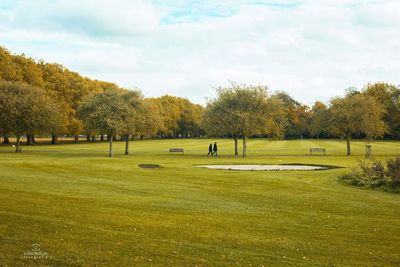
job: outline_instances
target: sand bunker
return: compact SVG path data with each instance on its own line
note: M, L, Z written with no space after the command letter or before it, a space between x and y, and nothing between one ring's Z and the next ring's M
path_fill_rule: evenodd
M320 170L324 170L332 168L332 167L323 166L311 165L205 165L201 166L197 166L197 167L213 169L224 170L230 170L251 171L277 171L281 170L284 171L291 170L296 171L301 170L305 171Z

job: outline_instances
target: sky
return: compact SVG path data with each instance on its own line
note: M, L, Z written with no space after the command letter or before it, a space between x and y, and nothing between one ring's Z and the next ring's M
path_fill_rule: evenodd
M140 88L147 97L155 97L167 94L185 97L196 103L202 104L214 97L216 87L229 85L230 81L258 85L267 85L271 91L285 91L298 101L309 105L317 100L328 101L332 97L342 95L347 87L361 88L368 83L383 81L400 85L400 0L317 0L213 0L163 0L64 0L38 0L32 1L0 0L0 44L15 53L50 62L56 62L87 77L113 82L125 88Z

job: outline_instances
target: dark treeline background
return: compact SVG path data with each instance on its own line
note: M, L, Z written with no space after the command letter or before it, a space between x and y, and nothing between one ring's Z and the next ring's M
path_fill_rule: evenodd
M95 95L110 91L121 92L135 91L140 102L140 107L137 111L136 125L130 132L131 138L185 138L206 136L209 128L204 122L203 116L207 108L193 103L187 99L168 95L156 98L144 98L138 90L130 90L122 88L113 83L90 79L70 70L59 64L35 60L24 55L13 54L5 48L0 47L0 78L2 90L3 105L0 103L0 130L4 143L8 143L8 136L24 135L28 144L34 143L34 138L37 134L52 136L52 143L57 143L60 135L74 136L77 143L79 135L86 135L88 140L92 141L96 138L104 139L106 134L101 127L84 125L84 120L78 113L80 106L91 99ZM337 107L336 119L342 113L350 112L349 108L355 104L351 101L341 106L339 98L334 98L328 103L317 101L311 107L298 102L285 92L281 91L273 93L268 92L268 96L282 104L276 106L285 117L284 123L280 123L281 132L273 136L281 138L320 138L343 137L350 135L354 138L366 138L369 134L364 131L357 130L355 125L351 125L355 130L350 132L338 131L339 127L332 128L332 123L341 123L332 119L333 111L332 107ZM362 89L349 88L344 98L357 100L356 94L375 99L370 104L376 108L383 125L374 124L369 127L380 127L379 131L385 134L370 135L374 137L395 138L400 138L400 87L395 85L382 82L365 85ZM47 121L47 127L39 123L33 123L41 118L35 118L34 105L45 106L52 100L52 107L47 108L57 112L46 112L52 118L48 118L41 112L42 119ZM12 103L17 106L13 114L18 111L24 112L24 119L11 118ZM21 94L25 95L27 103L25 110L22 111ZM16 92L13 88L18 84L23 87L13 99L11 95ZM255 134L252 136L267 137L273 137L266 131L259 131L263 134ZM45 94L48 100L38 99L33 96L37 94ZM217 134L220 136L233 137L229 131ZM13 119L21 124L25 122L25 127L13 125ZM359 99L360 104L365 100ZM364 106L367 110L372 107ZM207 105L212 104L212 99ZM366 127L366 121L362 127ZM343 108L347 105L348 109Z

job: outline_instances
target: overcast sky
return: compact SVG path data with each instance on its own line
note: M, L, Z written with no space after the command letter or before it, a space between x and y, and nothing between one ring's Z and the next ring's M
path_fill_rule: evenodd
M264 0L182 1L85 0L38 0L32 1L0 0L0 44L15 53L23 53L36 59L59 63L87 77L114 82L121 86L131 88L139 87L148 97L169 94L186 97L195 102L204 104L207 97L214 97L214 86L227 85L230 80L240 83L268 85L271 90L285 90L300 102L311 104L317 99L327 101L333 96L341 95L347 87L354 86L360 88L369 82L384 81L400 85L400 0L371 1L367 0Z

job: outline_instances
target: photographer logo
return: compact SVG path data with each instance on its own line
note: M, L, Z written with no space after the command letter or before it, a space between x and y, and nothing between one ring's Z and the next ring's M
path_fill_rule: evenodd
M20 257L23 259L38 260L42 260L50 258L47 252L41 250L41 248L40 244L36 243L34 243L33 245L32 243L31 249L24 252L23 256Z

